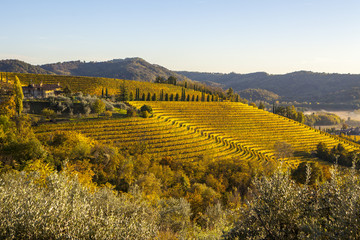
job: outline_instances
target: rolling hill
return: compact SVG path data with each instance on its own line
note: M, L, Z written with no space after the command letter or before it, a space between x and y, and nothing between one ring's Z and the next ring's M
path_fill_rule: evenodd
M179 94L181 97L182 87L169 84L165 84L136 81L109 78L89 77L54 75L33 74L23 73L4 73L0 73L3 77L5 82L5 75L11 81L13 81L17 75L23 85L27 85L31 83L57 84L58 82L62 87L69 86L73 92L81 92L84 94L101 95L103 90L107 89L110 96L111 95L118 94L123 83L128 90L134 97L137 88L140 92L140 96L151 94L151 97L155 93L158 99L162 91L165 94L174 95ZM186 96L189 95L189 97L195 96L200 98L202 93L186 87L185 92ZM205 94L206 98L209 94Z
M4 60L0 61L0 72L34 73L37 74L52 74L72 76L80 76L97 77L114 78L132 80L152 82L157 76L161 76L167 78L174 75L180 81L191 80L182 75L155 64L151 64L140 58L127 58L125 59L117 59L101 62L94 62L72 61L67 62L48 64L37 66L33 65L17 60Z
M44 134L50 134L55 131L78 131L101 142L113 144L119 147L127 148L141 143L145 145L148 153L160 157L169 156L178 159L190 159L194 160L205 157L212 159L234 158L240 160L250 160L265 164L274 162L278 153L275 148L275 144L282 142L290 143L295 156L283 158L289 165L297 165L300 161L316 160L312 154L319 142L325 143L330 147L342 143L348 151L360 150L360 146L356 144L319 131L294 121L241 103L227 102L173 102L158 101L145 103L153 107L154 117L149 119L133 118L106 120L95 120L75 123L68 123L52 125L45 125L35 128L39 137ZM131 104L139 108L145 102L131 102Z
M271 75L264 72L245 74L241 74L231 73L227 74L217 73L209 73L193 72L179 71L178 73L186 76L196 81L205 82L213 82L219 84L225 89L232 87L236 91L242 91L248 89L264 89L272 92L280 96L282 101L313 102L348 105L355 108L359 107L360 99L359 95L360 81L360 74L354 74L318 73L307 71L301 71L280 75Z

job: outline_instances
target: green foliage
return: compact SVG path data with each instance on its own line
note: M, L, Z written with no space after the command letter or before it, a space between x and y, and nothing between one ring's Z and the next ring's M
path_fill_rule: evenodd
M43 116L44 116L49 119L54 120L52 119L56 118L56 114L57 115L54 110L48 108L44 108L41 112Z
M266 110L265 109L266 107L264 103L262 102L261 101L258 107L260 109Z
M305 118L305 123L310 126L323 125L336 125L341 123L341 121L340 117L334 114L330 113L316 113L318 114L312 113L314 114L306 115Z
M246 89L240 91L240 95L244 98L249 100L250 101L262 101L270 103L272 102L280 99L280 96L276 94L273 92L263 89Z
M152 107L149 105L143 105L140 109L141 112L146 111L151 114L153 113Z
M190 219L191 213L190 204L186 200L182 198L178 199L172 198L167 199L159 200L159 204L160 212L159 210L160 218L160 229L163 231L171 230L172 232L177 233L184 234L184 233L190 225Z
M119 101L129 101L129 91L126 85L125 86L125 82L123 82L120 87L120 90Z
M37 172L26 174L22 173L8 173L0 177L0 216L2 220L0 227L0 239L61 239L65 238L74 239L154 239L158 231L158 211L150 206L138 195L130 196L116 196L110 189L102 188L92 194L75 179L63 174L51 174L46 179L46 187L39 187L38 180L40 176Z
M227 98L231 100L234 94L234 90L230 87L227 91L227 92L226 95L227 93Z
M16 111L18 115L19 116L20 116L23 109L23 101L24 97L21 84L19 79L16 75L15 78L14 87L15 105Z
M307 162L303 162L299 164L297 168L292 171L291 176L296 182L303 184L313 185L317 182L322 182L324 179L322 169L318 163L314 162L306 163Z
M286 106L288 107L280 106L274 106L273 109L274 113L288 118L291 119L292 119L301 123L304 123L305 121L305 117L303 113L301 112L297 112L294 106Z
M144 118L148 118L152 115L147 111L141 111L139 115L140 117Z
M251 193L247 206L241 209L240 216L234 227L223 236L224 239L359 239L360 235L360 217L357 210L360 206L360 193L359 178L354 169L348 174L340 174L335 166L332 170L331 181L318 185L314 188L304 185L299 185L291 180L289 172L284 173L280 170L276 171L272 177L263 177L258 179L254 179L253 184L254 188Z
M136 117L137 116L137 112L136 109L132 108L128 108L127 111L127 116L130 117Z
M317 148L316 153L319 158L325 161L332 163L336 163L340 165L350 167L354 164L354 160L357 160L359 157L359 153L354 151L348 152L340 142L337 146L335 146L331 149L329 149L325 143L321 142L317 145ZM358 161L355 161L355 167L360 169L360 165Z
M101 116L99 115L105 111L106 104L105 106L105 104L101 99L96 99L92 106L92 108L93 112L98 114L98 116Z

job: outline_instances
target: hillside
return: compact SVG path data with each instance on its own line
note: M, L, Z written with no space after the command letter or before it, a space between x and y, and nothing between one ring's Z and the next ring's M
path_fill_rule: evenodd
M170 121L194 131L200 132L205 136L212 139L216 142L220 142L232 148L235 148L241 152L250 153L253 158L265 161L271 161L276 158L277 152L275 148L275 143L284 142L291 144L294 154L294 158L290 158L290 164L296 164L295 159L302 160L311 158L311 151L316 150L316 146L320 142L326 143L330 148L340 143L344 144L347 150L360 150L360 146L343 140L336 137L319 131L289 119L253 107L242 103L228 102L203 102L199 103L177 102L150 102L149 105L154 109L154 115L166 121ZM133 104L138 107L143 103L135 101Z
M147 96L150 92L151 96L155 93L158 99L162 91L166 94L179 94L181 97L182 88L181 86L177 86L170 84L165 84L135 81L109 78L89 77L54 75L50 75L18 73L0 73L7 76L10 81L13 81L17 75L23 85L27 85L33 83L55 84L59 83L62 87L69 86L73 92L81 92L84 94L101 95L103 90L108 90L108 94L111 95L118 94L123 83L130 93L134 96L137 88L140 92L140 97L144 94ZM192 98L192 96L201 98L201 92L190 89L185 89L185 94Z
M55 74L52 72L44 69L39 66L35 66L22 61L16 60L1 60L0 63L0 72L11 72L24 73L43 74Z
M191 80L182 75L155 64L151 64L140 58L127 58L125 59L117 59L101 62L94 62L72 61L60 63L47 64L39 66L32 65L18 60L4 60L0 61L0 72L36 73L37 74L56 74L61 75L82 76L97 77L114 78L132 80L145 81L150 82L154 81L157 76L161 76L167 78L174 75L180 81Z
M257 101L255 100L268 102L270 103L274 101L279 100L281 97L278 95L272 92L262 89L247 89L239 91L240 96L251 101Z
M114 145L122 149L130 149L134 147L142 148L145 152L152 155L157 158L168 157L181 161L188 159L197 159L201 158L218 159L227 159L236 157L241 158L241 154L236 150L203 135L199 132L193 131L169 121L164 121L157 118L124 118L126 119L102 120L97 120L74 123L68 123L52 125L43 125L35 129L38 137L46 136L57 131L76 131L80 132L86 136L94 139L101 143Z
M279 75L271 75L263 72L246 74L241 74L231 73L227 74L217 73L205 73L180 71L179 73L197 81L207 82L211 81L222 85L224 89L232 88L236 91L240 91L248 89L264 89L273 92L282 97L281 101L313 102L354 105L354 107L358 107L360 100L358 88L360 87L360 75L356 74L336 74L318 73L306 71L302 71ZM347 97L347 92L356 93Z
M342 143L348 151L360 150L360 146L353 143L342 140L286 118L240 103L222 102L146 102L154 109L154 117L149 119L124 119L101 121L81 122L77 124L69 123L53 125L42 125L35 130L39 136L57 131L78 131L101 142L113 144L122 148L130 148L139 144L139 140L145 146L148 153L158 157L170 156L176 159L195 159L202 158L217 159L232 158L242 160L250 160L266 164L274 162L278 154L274 145L282 141L291 144L295 156L283 158L291 165L296 165L301 161L314 159L310 152L315 150L319 142L326 143L330 148ZM139 109L145 102L130 102Z

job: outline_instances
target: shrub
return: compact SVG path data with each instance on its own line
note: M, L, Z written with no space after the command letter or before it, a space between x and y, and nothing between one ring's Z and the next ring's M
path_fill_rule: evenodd
M349 174L339 174L336 167L331 170L332 174L331 180L322 184L318 184L315 188L304 185L299 185L290 179L290 172L283 172L279 169L272 177L264 177L253 180L254 187L246 207L242 208L240 212L241 216L233 228L222 237L225 239L360 239L360 217L359 213L360 205L360 190L359 177L356 175L354 167Z
M93 194L86 190L75 178L71 178L64 174L51 174L46 179L46 187L42 187L35 181L41 176L36 172L22 173L8 173L0 177L0 216L2 220L0 226L0 239L7 239L154 239L158 231L158 212L143 201L140 196L117 196L109 189L103 188Z
M143 105L140 109L141 112L146 111L151 114L153 113L152 107L148 105Z
M105 117L109 118L112 117L112 112L108 110L106 111L105 112Z
M130 117L136 117L137 113L136 109L132 108L128 108L127 111L127 116Z
M151 116L149 112L147 111L141 111L140 113L140 117L147 118L149 118Z

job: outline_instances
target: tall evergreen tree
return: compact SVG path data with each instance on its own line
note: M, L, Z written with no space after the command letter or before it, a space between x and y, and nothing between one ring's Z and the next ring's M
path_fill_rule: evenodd
M21 84L19 79L16 75L15 77L14 88L15 104L15 108L18 115L19 116L20 116L23 109L23 101L24 97Z
M146 99L146 101L151 101L151 95L149 91Z
M123 82L120 88L120 101L129 101L129 93L127 88L125 84L125 82Z
M164 93L163 89L161 89L160 94L160 96L159 101L163 101L164 99Z

